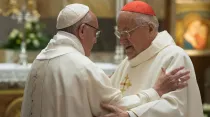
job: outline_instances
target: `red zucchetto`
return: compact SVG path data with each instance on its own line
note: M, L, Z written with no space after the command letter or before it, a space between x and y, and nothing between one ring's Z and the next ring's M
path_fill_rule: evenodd
M144 2L140 1L133 1L128 3L120 10L122 11L126 11L139 13L149 15L155 16L155 13L151 6Z

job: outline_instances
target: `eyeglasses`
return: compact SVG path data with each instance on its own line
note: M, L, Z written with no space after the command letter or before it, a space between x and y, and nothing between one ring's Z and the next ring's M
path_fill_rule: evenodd
M97 28L87 23L83 23L86 25L96 30L96 38L98 38L99 37L101 33L100 29Z
M140 27L141 26L136 26L136 27L130 30L126 31L119 32L118 30L115 30L114 34L115 34L118 39L123 38L127 38L127 39L131 37L130 33ZM143 26L147 26L145 25L140 25Z

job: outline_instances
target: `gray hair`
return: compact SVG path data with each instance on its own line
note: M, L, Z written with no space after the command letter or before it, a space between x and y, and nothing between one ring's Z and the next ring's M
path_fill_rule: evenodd
M135 14L136 18L135 21L137 25L141 25L150 24L154 26L156 31L158 31L159 25L159 24L158 20L156 16L152 16L144 14L136 13L132 13Z
M73 25L62 29L60 29L58 30L68 32L73 34L80 25L84 23L90 22L92 19L91 14L88 12L83 18Z

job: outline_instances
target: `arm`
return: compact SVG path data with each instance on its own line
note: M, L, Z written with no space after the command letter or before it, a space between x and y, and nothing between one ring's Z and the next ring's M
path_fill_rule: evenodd
M173 58L169 65L169 66L166 67L168 72L175 68L179 66L184 65L186 69L191 70L190 77L191 78L188 83L188 88L180 89L182 90L177 90L173 92L168 93L162 96L160 100L154 101L132 109L131 110L133 113L134 114L139 117L165 117L169 115L171 116L169 117L202 117L201 104L199 94L200 96L199 92L195 76L194 69L189 57L183 53L177 53ZM192 92L188 91L190 90L194 90ZM189 95L190 93L190 96L194 96L193 97L189 97ZM188 99L191 98L190 100ZM194 107L191 106L193 105Z
M128 110L135 107L136 106L140 105L156 100L160 99L161 96L166 93L173 91L177 89L180 89L186 87L187 85L186 81L189 80L189 71L186 71L181 73L178 72L183 71L184 67L179 67L181 68L177 68L168 73L166 73L165 69L162 68L161 74L160 75L157 80L155 84L152 88L145 90L140 91L138 94L134 95L126 96L121 99L120 102L118 102L120 106L126 107L127 111ZM177 81L181 78L183 79L181 81ZM130 100L131 99L133 100Z
M103 102L120 106L125 107L128 109L138 106L151 101L159 99L159 95L153 88L146 90L141 91L141 92L136 95L132 95L128 96L122 98L121 93L119 90L112 87L110 80L104 73L102 70L89 66L85 72L86 75L83 76L87 78L87 93L91 109L92 112L94 116L98 116L107 113L100 108L100 103ZM165 82L166 85L161 86L160 90L166 93L167 92L171 91L171 89L166 90L162 90L161 88L165 86L167 87L171 86L171 82ZM174 77L178 77L180 75L171 75ZM166 78L164 74L162 78Z
M120 103L120 104L124 105L124 107L128 106L135 107L134 105L141 103L141 102L140 98L136 95L132 95L128 97L124 98L122 98L121 91L115 88L113 88L110 80L107 76L102 70L98 68L93 65L89 65L86 69L85 71L81 71L84 76L80 76L86 79L86 86L89 104L90 104L91 111L94 116L98 116L106 114L108 112L102 109L100 105L102 102L115 105ZM146 99L146 96L145 97Z

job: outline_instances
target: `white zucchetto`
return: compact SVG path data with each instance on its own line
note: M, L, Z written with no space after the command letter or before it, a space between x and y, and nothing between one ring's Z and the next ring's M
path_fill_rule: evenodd
M89 7L85 5L76 3L75 4L71 4L66 6L66 7L61 10L57 18L57 22L56 27L58 29L62 29L73 25L83 18L88 12L89 11Z

